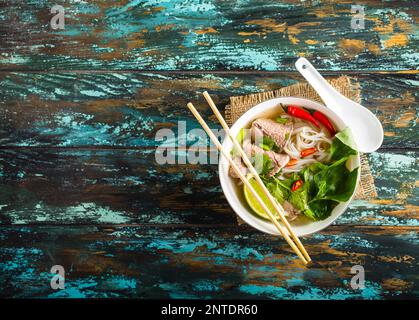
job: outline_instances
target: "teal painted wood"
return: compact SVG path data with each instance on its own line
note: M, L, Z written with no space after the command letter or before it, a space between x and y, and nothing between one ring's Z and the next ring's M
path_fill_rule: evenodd
M112 224L177 225L236 225L235 215L223 195L219 183L217 165L172 164L160 165L155 162L155 149L126 150L22 148L10 150L6 149L0 150L0 224ZM354 201L348 211L335 223L342 225L419 226L418 189L414 187L418 178L418 153L401 151L380 151L369 156L371 166L378 192L378 198L370 201ZM183 151L176 154L183 156Z
M50 226L4 227L0 228L0 297L97 298L205 298L328 299L369 299L416 298L419 287L417 275L418 239L417 228L343 227L333 227L303 240L314 261L310 268L306 268L291 252L287 244L282 240L250 229L198 227L178 228L66 226ZM65 289L55 291L50 288L50 268L58 263L66 269ZM354 290L350 287L351 269L355 265L362 265L365 269L365 290Z
M350 30L350 3L301 3L257 1L162 1L158 3L132 1L116 2L99 1L66 4L66 30L52 31L49 27L51 0L7 1L0 9L0 70L21 72L0 72L0 297L46 297L237 298L310 299L362 299L417 298L419 291L417 275L418 246L417 132L418 36L416 3L412 1L365 1L366 30ZM230 96L273 89L302 80L293 72L295 57L305 55L324 71L348 70L360 79L364 104L379 116L385 128L385 148L369 156L378 189L378 198L371 201L354 201L346 214L324 232L302 239L315 262L310 269L303 268L283 240L262 234L245 226L238 228L234 215L222 195L215 165L157 166L154 161L155 135L160 128L176 128L178 120L185 120L188 128L199 128L184 106L191 99L206 117L212 115L199 93L208 89L222 108ZM67 270L66 290L51 291L49 269L56 264L62 264ZM357 263L366 268L366 290L350 290L350 268ZM165 70L222 70L211 74L160 72ZM276 72L255 74L255 70ZM50 71L28 73L31 69ZM394 71L391 75L376 71Z
M296 57L303 55L310 59L318 68L325 70L410 70L418 68L417 5L415 1L363 1L357 4L365 8L365 28L361 30L351 29L351 21L354 17L351 11L352 2L337 2L255 1L219 1L215 0L161 1L102 1L62 3L65 8L65 30L53 30L50 26L50 10L57 2L45 0L13 1L8 0L0 9L0 43L0 68L4 70L19 69L33 70L78 69L90 70L94 69L121 70L125 69L164 70L294 70L293 64Z
M229 102L229 96L240 95L276 89L303 80L296 73L274 74L153 74L126 72L118 73L0 73L0 146L119 146L126 147L155 146L162 143L155 140L156 134L160 129L172 128L175 135L172 146L176 146L178 135L184 136L179 130L178 121L184 121L187 130L201 127L185 106L191 100L209 121L212 128L221 128L200 93L206 90L210 92L221 109ZM361 87L363 104L375 113L383 123L385 132L384 147L417 147L419 138L416 128L416 123L419 112L417 101L418 97L418 75L357 74ZM205 145L208 141L206 137L200 139L190 134L186 144L195 145L203 140Z

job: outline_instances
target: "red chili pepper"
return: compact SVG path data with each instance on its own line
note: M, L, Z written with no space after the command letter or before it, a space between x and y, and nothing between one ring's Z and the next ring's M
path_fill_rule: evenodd
M306 149L305 149L300 152L301 157L305 157L313 154L317 152L317 149L314 147Z
M328 118L328 117L319 111L315 111L313 114L313 117L326 127L332 137L336 134L336 132L333 126L333 125Z
M292 184L291 189L291 191L295 192L297 190L303 185L303 181L301 179L296 181Z
M291 105L287 107L287 113L294 117L302 119L308 121L312 123L317 127L320 128L319 124L315 118L307 111L301 108L294 106Z
M291 167L295 165L298 161L297 159L290 159L288 163L287 162L286 167Z

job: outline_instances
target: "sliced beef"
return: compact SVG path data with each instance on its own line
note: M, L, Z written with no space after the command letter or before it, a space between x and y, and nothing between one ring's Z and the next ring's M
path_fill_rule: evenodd
M244 175L246 175L247 171L247 168L242 161L240 157L235 157L233 160L240 170L240 172ZM231 165L229 168L229 175L233 178L239 178L238 174L236 172Z
M273 166L273 167L269 173L269 176L273 176L276 174L289 162L290 158L288 155L284 154L280 154L273 151L267 151L261 148L260 147L250 143L246 143L244 146L244 151L249 155L252 157L255 155L260 154L264 154L270 158L272 162Z
M277 146L282 148L285 144L288 137L292 130L292 125L281 124L271 119L262 118L255 120L252 124L252 133L254 140L256 143L262 139L263 135L267 136L273 140Z
M301 212L293 206L290 202L286 201L281 205L288 214L287 219L288 221L292 221L296 219Z

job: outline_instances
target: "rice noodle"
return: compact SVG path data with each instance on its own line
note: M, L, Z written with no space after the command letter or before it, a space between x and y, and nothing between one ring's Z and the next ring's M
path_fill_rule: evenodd
M286 117L293 121L293 129L284 146L283 151L289 155L293 159L298 159L297 163L291 167L284 167L281 174L280 178L284 178L294 172L298 172L304 168L317 161L324 162L330 159L328 150L332 142L331 138L324 128L320 129L306 123L298 119L291 117ZM301 157L301 151L313 147L317 149L316 153L312 155L304 157Z

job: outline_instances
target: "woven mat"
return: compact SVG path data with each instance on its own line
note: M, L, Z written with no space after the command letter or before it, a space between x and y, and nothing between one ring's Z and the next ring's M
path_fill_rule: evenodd
M242 96L230 97L230 105L226 105L225 118L230 126L245 112L254 106L262 102L273 98L291 96L304 98L323 103L321 99L308 83L299 83L273 91L259 93ZM365 154L361 154L361 177L359 185L355 195L355 199L369 199L376 198L377 194L373 176L372 176L367 156ZM360 86L358 82L346 76L342 76L338 78L330 80L329 83L345 96L357 102L360 102Z

